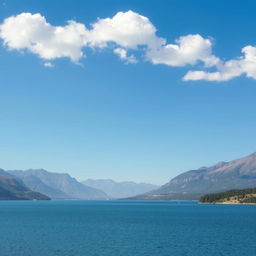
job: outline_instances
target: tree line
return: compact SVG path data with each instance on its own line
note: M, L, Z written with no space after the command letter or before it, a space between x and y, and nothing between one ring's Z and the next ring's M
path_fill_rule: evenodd
M199 201L203 203L212 203L217 201L221 201L225 199L225 200L229 201L231 197L238 201L242 203L256 203L256 197L248 195L251 194L256 194L256 188L250 188L248 189L242 189L238 190L238 189L224 192L214 193L207 194L201 197Z

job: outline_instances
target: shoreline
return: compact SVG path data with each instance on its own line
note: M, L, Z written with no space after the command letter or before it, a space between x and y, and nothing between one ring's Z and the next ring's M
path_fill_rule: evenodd
M204 204L211 204L226 205L256 205L256 203L243 203L229 202L215 202L209 203L211 202L207 203L208 202L204 203L206 202L203 203L199 202L197 203Z

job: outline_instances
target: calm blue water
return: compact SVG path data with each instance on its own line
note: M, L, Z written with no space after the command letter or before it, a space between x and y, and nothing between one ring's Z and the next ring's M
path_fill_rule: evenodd
M256 206L208 205L202 205L191 202L140 202L112 201L104 202L72 201L52 201L48 202L26 201L0 201L0 256L122 256L186 256L190 255L197 256L256 256Z

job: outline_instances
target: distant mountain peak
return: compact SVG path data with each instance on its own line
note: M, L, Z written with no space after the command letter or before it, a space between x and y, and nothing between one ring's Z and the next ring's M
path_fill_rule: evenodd
M130 181L117 182L111 179L88 179L82 183L101 190L102 190L111 197L114 198L123 198L133 196L153 190L157 189L159 187L158 186L150 184L144 183L138 183Z
M9 171L10 174L16 176L24 182L28 187L32 188L37 191L45 194L49 196L54 199L71 199L94 200L99 200L110 199L103 191L85 185L79 182L74 178L67 173L60 173L50 172L43 169L30 169L23 171L19 170Z
M194 195L194 197L198 197L203 194L216 192L220 192L229 190L234 189L242 189L256 187L256 152L255 152L247 156L228 162L221 161L211 166L207 167L202 167L198 169L185 172L175 177L168 182L152 193L152 200L156 195L160 198L162 197L171 199L172 198L178 199L180 197L177 195L182 195L180 198L184 199L184 194L190 195ZM144 198L150 199L150 193L146 195L145 194ZM139 198L143 200L143 195Z

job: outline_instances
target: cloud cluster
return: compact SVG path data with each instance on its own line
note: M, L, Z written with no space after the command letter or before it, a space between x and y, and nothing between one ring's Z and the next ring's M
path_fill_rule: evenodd
M212 53L213 44L210 38L205 38L198 34L191 34L178 38L173 44L167 43L167 40L157 35L157 30L148 18L132 11L119 12L111 18L107 18L99 19L88 27L83 24L72 20L67 22L65 26L54 26L47 22L45 18L40 14L22 13L18 15L6 18L0 26L0 37L7 48L11 50L28 51L37 55L45 61L44 66L49 67L53 67L52 60L65 57L75 63L79 63L80 59L86 56L85 52L87 48L112 48L114 53L122 60L126 63L136 63L138 62L133 53L136 52L139 57L154 64L160 64L174 67L191 66L199 63L203 64L203 70L190 71L183 77L183 81L194 80L225 81L244 74L248 77L256 79L256 48L252 46L247 46L242 49L243 56L242 57L224 62ZM208 67L216 68L216 72L209 72L205 71Z
M113 18L98 19L89 29L83 24L73 21L68 21L67 25L63 26L54 26L48 23L45 18L40 14L22 13L18 15L6 18L0 26L0 37L8 48L12 50L27 50L37 55L44 60L52 60L57 58L68 57L74 62L78 62L84 56L83 47L98 48L103 48L114 44L117 49L113 51L122 59L131 63L135 63L134 57L127 57L127 49L137 50L139 46L144 46L148 48L153 48L160 47L166 40L156 36L156 29L149 19L129 10L128 12L118 12Z
M235 59L234 59L224 62L219 62L216 66L217 71L215 72L197 71L189 71L182 79L186 81L191 80L196 80L219 81L227 81L234 78L242 75L243 74L250 78L256 79L256 47L251 46L247 46L242 49L242 53L245 55Z

